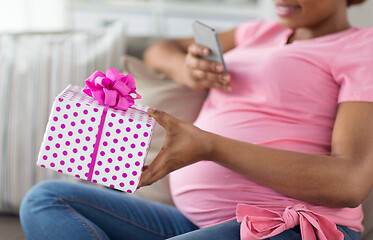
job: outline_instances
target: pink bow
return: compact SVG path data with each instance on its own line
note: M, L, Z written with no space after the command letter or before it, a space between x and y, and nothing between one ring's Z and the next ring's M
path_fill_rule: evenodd
M125 75L114 68L109 68L104 75L100 70L95 72L85 81L86 85L83 92L92 97L96 99L101 105L105 105L119 110L126 110L133 105L135 99L140 99L141 97L136 91L136 87L134 79L132 75L133 74ZM135 97L132 97L131 94L135 94Z
M343 240L344 238L343 234L337 229L335 224L326 218L309 210L303 205L298 204L292 207L287 207L282 214L254 206L243 204L238 204L236 210L237 221L241 223L241 240L249 240L266 239L275 236L288 229L290 229L300 224L302 239L307 240L316 240L316 234L319 240Z

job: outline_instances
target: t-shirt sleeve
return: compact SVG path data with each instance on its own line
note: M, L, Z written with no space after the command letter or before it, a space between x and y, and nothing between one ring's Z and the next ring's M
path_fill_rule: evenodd
M235 33L235 42L236 46L239 46L247 41L247 39L249 39L256 35L256 33L260 26L263 22L263 20L250 20L252 21L247 21L242 23L237 26Z
M351 39L351 41L342 48L337 55L332 65L332 74L337 84L340 86L338 98L338 102L356 101L373 102L373 28L362 30Z

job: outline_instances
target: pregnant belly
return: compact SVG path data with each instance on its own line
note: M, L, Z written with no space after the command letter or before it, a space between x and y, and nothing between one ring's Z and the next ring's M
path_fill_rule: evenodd
M203 161L175 171L171 175L170 184L173 200L178 209L189 219L195 224L200 227L204 227L235 219L236 203L245 203L272 209L277 210L282 209L277 201L283 201L287 202L288 198L270 189L253 182L241 175L210 161Z

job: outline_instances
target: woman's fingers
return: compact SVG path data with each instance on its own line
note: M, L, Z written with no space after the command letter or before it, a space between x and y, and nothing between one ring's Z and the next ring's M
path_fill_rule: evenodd
M212 82L207 82L211 85L209 86L213 88L223 89L221 90L231 91L232 89L231 85L229 83L225 84L226 83Z
M196 90L200 90L210 88L217 88L222 90L226 90L230 91L232 88L230 84L231 79L229 73L223 73L224 69L223 65L219 63L206 60L199 57L204 56L209 56L209 49L205 47L200 46L196 44L193 44L189 46L187 55L186 55L184 68L185 74L184 84L189 87Z
M188 53L191 53L192 55L199 56L208 56L210 53L209 49L205 47L197 45L198 44L191 44L188 48Z
M211 146L210 135L198 128L192 124L177 119L165 112L151 108L149 108L148 111L149 115L153 117L161 126L165 128L167 134L165 141L161 150L149 166L144 166L138 187L138 188L149 185L163 178L171 172L199 161L203 159L209 159L209 155L211 151Z
M231 89L231 87L229 83L230 82L230 78L229 74L219 74L208 72L202 71L197 69L193 69L191 73L193 78L198 79L200 84L207 88L213 87L225 90Z
M155 182L167 175L169 173L165 167L165 152L163 148L149 166L143 166L143 171L137 188L144 186L150 185ZM166 130L168 135L171 131L170 128L175 124L177 124L177 119L167 113L153 108L149 108L147 112L151 116Z
M166 156L164 151L161 151L148 167L143 172L140 179L138 186L138 188L150 185L159 180L165 177L170 171L166 170L169 169L165 165L167 162Z
M197 69L193 69L191 73L194 78L199 78L197 79L213 82L219 82L227 84L230 82L230 75L228 74L218 74L211 72L201 70Z
M205 71L220 73L222 73L224 69L224 66L221 64L216 62L212 62L204 59L202 59L197 56L190 54L188 54L186 58L186 63L188 67L198 69Z
M177 121L174 117L167 113L153 108L149 108L147 112L152 117L167 131L175 124L177 123Z

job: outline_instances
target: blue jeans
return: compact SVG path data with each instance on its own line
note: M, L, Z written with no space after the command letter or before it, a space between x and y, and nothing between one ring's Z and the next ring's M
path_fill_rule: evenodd
M23 229L28 240L61 239L71 240L106 239L154 240L159 239L188 240L194 239L215 240L225 239L234 240L239 240L240 224L235 221L231 221L206 228L200 229L185 217L174 207L137 198L130 195L108 189L98 188L87 184L58 181L41 182L33 187L23 200L20 210L20 218ZM292 240L301 239L299 226L271 238L271 240ZM339 230L344 233L346 240L359 240L360 234L342 226L338 226Z

